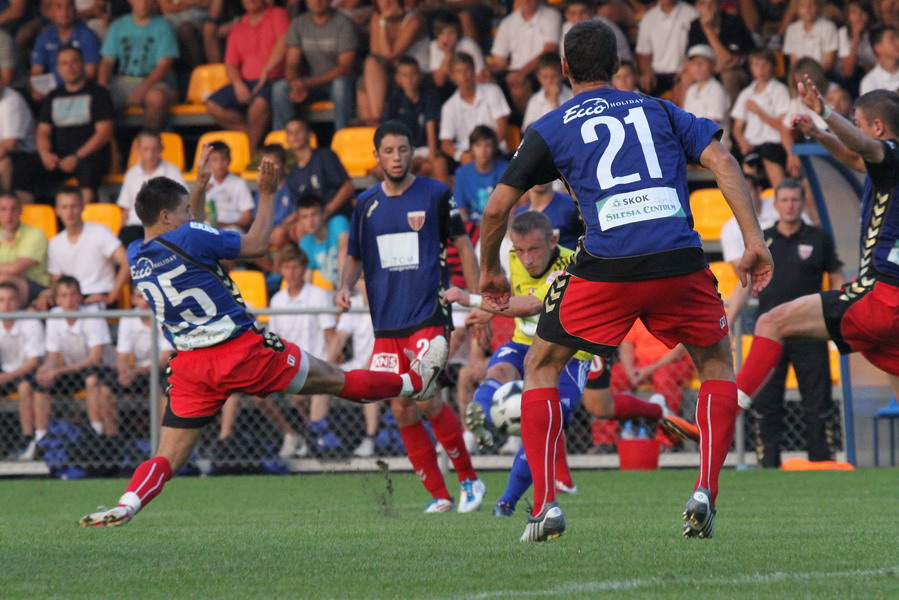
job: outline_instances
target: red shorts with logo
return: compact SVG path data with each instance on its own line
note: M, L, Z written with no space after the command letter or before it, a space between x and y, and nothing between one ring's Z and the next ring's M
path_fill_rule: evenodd
M709 267L686 275L648 280L621 282L598 282L585 280L565 273L557 278L547 294L538 324L537 335L542 339L609 358L638 318L642 320L649 332L671 349L681 342L702 347L713 345L728 334L728 327L723 303L717 291L717 282Z
M872 287L856 287L856 282L847 283L842 290L821 292L825 321L828 331L841 353L859 352L875 366L892 375L899 376L899 287L877 280Z
M415 357L420 357L429 347L429 343L432 338L439 336L446 336L446 329L442 326L435 326L422 329L407 337L395 338L375 338L369 370L395 373L400 374L409 371L411 361L406 355L405 350L408 349L412 351Z
M170 427L187 428L199 428L211 421L231 394L237 391L263 397L271 393L285 390L297 375L306 360L301 349L295 344L283 341L276 335L251 329L237 337L216 346L178 352L169 363L169 403L163 424Z

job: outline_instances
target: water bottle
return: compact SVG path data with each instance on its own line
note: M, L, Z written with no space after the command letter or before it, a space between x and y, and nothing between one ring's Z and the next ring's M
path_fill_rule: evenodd
M205 205L206 221L211 227L217 227L217 215L216 204L215 200L208 200Z
M642 440L646 440L650 438L649 437L648 432L646 427L640 427L637 434L636 439Z
M620 440L631 440L635 439L636 435L634 427L632 421L627 421L621 429L619 436Z

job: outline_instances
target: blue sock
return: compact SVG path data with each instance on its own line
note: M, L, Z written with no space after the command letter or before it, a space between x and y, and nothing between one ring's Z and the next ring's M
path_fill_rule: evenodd
M499 501L505 501L515 507L517 503L532 484L532 475L522 447L519 450L514 459L506 489Z
M473 400L479 403L483 408L486 414L487 423L492 425L490 414L490 410L494 393L500 388L502 384L493 378L489 378L484 380L482 384L477 388L473 396Z

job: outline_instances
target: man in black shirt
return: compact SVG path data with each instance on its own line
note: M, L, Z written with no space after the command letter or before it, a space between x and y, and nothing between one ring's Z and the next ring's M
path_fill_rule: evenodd
M809 461L833 460L833 417L836 410L833 400L827 342L795 339L785 341L783 354L769 381L759 392L751 407L756 420L756 444L760 466L775 468L780 466L780 452L784 423L784 391L788 367L792 364L796 374L804 411L805 434ZM759 314L763 314L780 305L802 296L820 292L824 273L828 275L831 289L837 289L843 284L842 264L836 254L833 239L823 230L805 224L801 217L805 202L803 184L796 179L786 178L777 186L774 205L780 217L775 225L763 233L777 268L769 286L759 294Z

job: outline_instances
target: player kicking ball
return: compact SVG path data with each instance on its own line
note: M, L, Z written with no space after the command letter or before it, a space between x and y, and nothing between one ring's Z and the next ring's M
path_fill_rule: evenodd
M256 218L246 234L218 230L194 219L204 213L204 191L210 175L208 147L203 150L195 190L191 196L183 186L163 176L149 180L136 197L136 211L145 229L145 238L131 243L127 253L132 278L163 326L164 335L178 352L169 363L168 402L163 419L159 446L154 457L138 466L116 507L85 515L80 521L81 526L123 526L162 491L164 484L186 463L205 426L215 418L232 392L264 397L271 393L306 394L330 394L360 402L398 397L415 398L433 396L436 379L446 359L447 344L440 335L429 341L428 347L399 374L359 370L344 372L270 333L256 329L254 317L218 261L262 256L267 250L273 226L273 201L280 177L271 160L262 159L259 180L260 199Z

